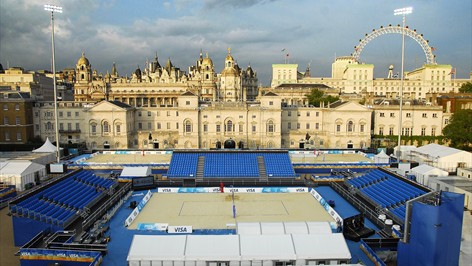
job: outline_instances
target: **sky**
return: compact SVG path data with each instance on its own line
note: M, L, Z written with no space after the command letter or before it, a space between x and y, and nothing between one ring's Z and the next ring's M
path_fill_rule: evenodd
M213 60L217 73L222 71L228 48L241 68L251 67L257 72L260 84L264 86L270 85L272 64L296 63L302 73L310 64L312 77L331 77L331 65L336 56L347 56L354 52L354 48L366 34L382 26L402 24L402 17L393 15L393 9L412 6L414 12L406 16L406 24L429 40L429 45L435 48L436 60L438 64L449 64L456 69L456 78L468 78L472 68L472 0L418 0L414 1L372 0L166 0L97 0L0 0L0 63L4 68L18 66L28 70L51 70L51 29L50 12L44 11L43 4L63 6L63 13L55 13L55 54L56 70L74 67L83 52L98 73L110 72L114 61L120 76L129 76L139 66L142 70L146 61L152 61L157 54L160 64L164 65L170 57L174 66L188 72L188 67L194 65L201 51ZM387 77L389 64L393 64L397 73L401 68L401 34L387 34L371 40L362 51L359 61L374 65L374 76L378 78ZM422 66L426 59L422 47L408 36L405 40L405 70L409 71Z

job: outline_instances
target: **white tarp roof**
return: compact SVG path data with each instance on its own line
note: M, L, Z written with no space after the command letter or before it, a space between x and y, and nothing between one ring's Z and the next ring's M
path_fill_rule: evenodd
M141 167L124 167L121 173L120 177L145 177L151 175L151 167L143 166L139 166Z
M52 144L48 137L45 142L42 146L37 149L36 149L31 152L40 153L47 153L56 152L56 146Z
M241 259L242 261L261 260L295 260L296 258L294 246L290 235L240 235L240 245Z
M156 260L183 261L186 244L186 235L169 236L147 235L134 235L127 258L128 261L139 261L143 260L147 261Z
M266 235L270 234L273 235L278 235L285 234L285 231L283 222L261 222L261 234Z
M175 261L179 262L188 261L215 261L219 260L242 261L283 260L309 259L330 260L347 260L352 257L342 234L295 234L273 235L134 235L127 258L131 265L141 262L148 266L150 262Z
M46 168L45 167L44 165L43 165L28 161L24 160L10 160L12 161L7 161L1 164L0 167L0 175L5 176L9 175L13 175L18 176L25 175L39 171Z
M426 174L432 172L439 173L437 172L444 174L441 176L448 176L449 174L448 172L432 166L425 164L421 164L423 165L420 165L411 169L410 171L416 173L425 175L423 174Z
M334 233L336 234L324 235L316 235L310 234L306 235L302 234L293 234L292 237L294 244L296 248L296 253L297 259L329 259L333 258L344 259L351 259L351 255L345 240L341 233Z
M309 234L332 234L332 230L330 224L327 222L307 222L308 230L309 230Z
M331 234L332 230L330 224L327 222L237 222L237 233L241 235L260 235L289 234Z
M185 256L186 260L198 260L211 261L220 260L239 261L240 257L239 252L239 235L188 235L187 240L187 246L185 250Z
M416 153L417 152L424 154L430 155L441 158L447 156L458 153L464 152L466 152L461 150L441 145L432 143L432 144L425 145L416 149Z

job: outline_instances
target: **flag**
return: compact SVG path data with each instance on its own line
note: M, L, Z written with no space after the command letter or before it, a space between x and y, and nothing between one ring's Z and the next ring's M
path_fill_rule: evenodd
M456 73L456 68L452 68L450 73L448 74L451 75L452 75Z
M436 51L436 48L435 47L431 47L431 51Z

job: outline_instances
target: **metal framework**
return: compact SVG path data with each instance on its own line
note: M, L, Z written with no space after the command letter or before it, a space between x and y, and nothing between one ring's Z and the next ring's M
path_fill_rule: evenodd
M407 27L405 27L403 32L403 27L399 25L395 26L390 25L386 27L382 27L379 29L375 29L370 33L365 36L355 48L355 50L352 55L358 62L362 51L369 42L378 37L382 35L389 34L404 34L409 37L416 41L421 47L425 53L426 59L427 64L436 64L435 56L431 47L429 46L428 41L423 38L422 34L417 34L416 30L412 30Z

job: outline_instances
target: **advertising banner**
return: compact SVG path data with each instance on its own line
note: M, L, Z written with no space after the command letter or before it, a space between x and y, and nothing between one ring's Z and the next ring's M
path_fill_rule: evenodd
M323 207L328 213L336 222L335 224L331 224L331 227L335 229L336 229L343 226L343 220L341 217L328 203L315 189L311 189L311 191L310 192L315 199L320 202L320 203Z
M139 213L144 207L151 197L152 196L152 192L149 190L147 193L130 215L129 215L125 221L125 226L128 227L134 220L138 215Z

